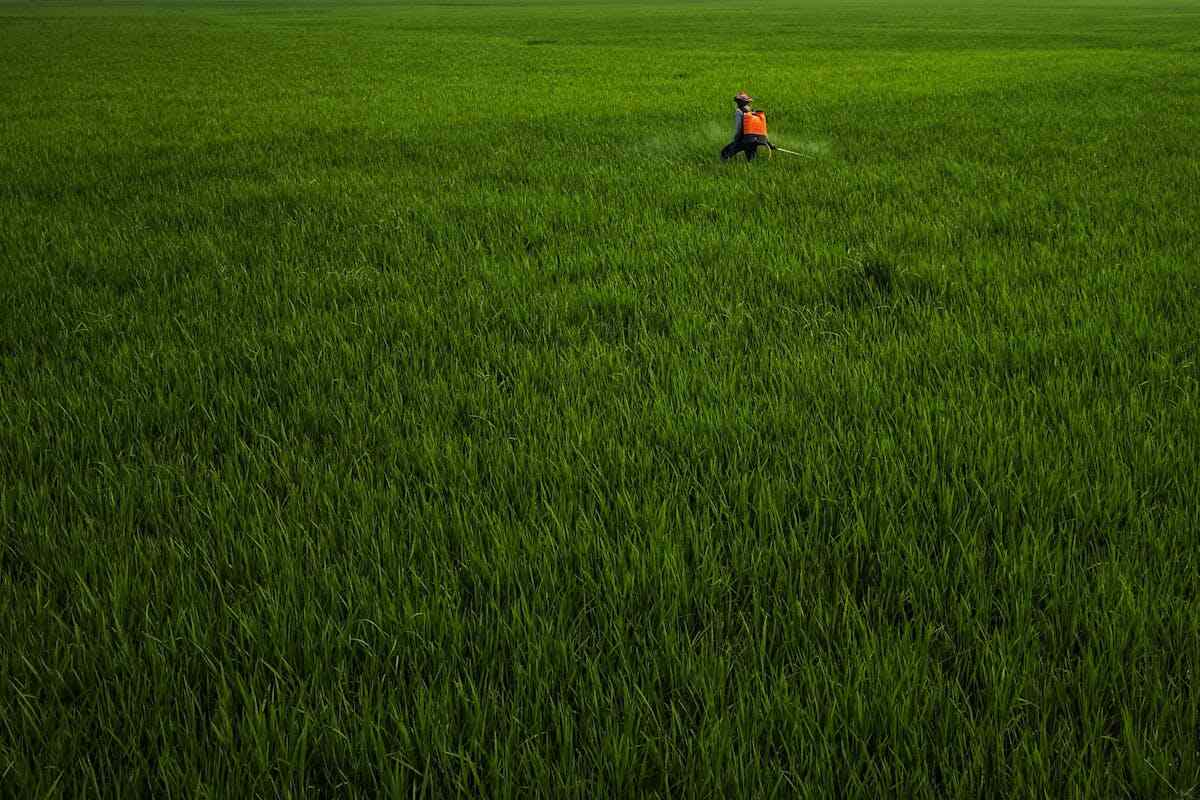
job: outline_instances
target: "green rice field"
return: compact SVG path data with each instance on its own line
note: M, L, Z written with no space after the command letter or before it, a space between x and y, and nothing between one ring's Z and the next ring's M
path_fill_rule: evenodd
M1196 0L674 0L364 2L0 2L0 798L39 797L897 797L1179 798L1200 796L1200 7ZM768 114L773 141L800 154L721 162L736 92L745 89Z

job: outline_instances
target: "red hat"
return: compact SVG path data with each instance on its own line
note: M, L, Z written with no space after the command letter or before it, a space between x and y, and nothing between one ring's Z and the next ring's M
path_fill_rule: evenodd
M734 97L734 101L738 103L749 103L753 101L753 98L743 91L741 91Z

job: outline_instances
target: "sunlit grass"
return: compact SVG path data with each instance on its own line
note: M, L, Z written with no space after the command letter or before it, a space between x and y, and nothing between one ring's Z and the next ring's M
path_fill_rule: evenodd
M0 5L0 795L76 794L601 796L792 794L819 796L1176 796L1200 785L1199 473L1200 208L1198 10L1181 3L768 3ZM733 92L745 88L769 110L774 140L811 157L719 164Z

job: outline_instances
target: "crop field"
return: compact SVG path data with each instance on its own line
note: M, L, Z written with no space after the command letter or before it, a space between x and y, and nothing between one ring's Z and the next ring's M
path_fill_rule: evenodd
M1162 0L699 0L628 2L15 2L0 0L0 797L488 796L1197 797L1200 781L1200 3ZM737 90L768 111L773 141L801 155L720 162Z

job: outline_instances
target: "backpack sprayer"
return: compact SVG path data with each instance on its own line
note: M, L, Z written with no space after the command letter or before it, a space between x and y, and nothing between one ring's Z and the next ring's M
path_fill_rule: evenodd
M765 139L767 135L767 129L765 115L762 111L750 108L750 103L754 100L746 92L741 91L733 98L744 114L743 121L743 133L747 133L761 136ZM773 145L767 145L769 148L768 157L776 150L783 153L803 158L814 159L818 158L813 154L795 151ZM746 130L747 117L749 117L751 130Z

